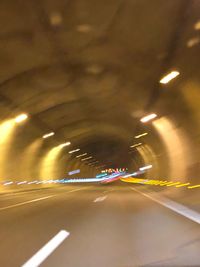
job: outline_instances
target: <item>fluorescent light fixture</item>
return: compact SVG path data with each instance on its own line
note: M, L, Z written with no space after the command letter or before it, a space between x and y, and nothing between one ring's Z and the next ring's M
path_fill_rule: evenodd
M157 117L158 116L154 113L153 113L151 114L150 114L140 119L141 122L144 123L145 123Z
M27 119L28 117L28 115L24 113L25 114L21 114L16 117L15 120L16 123L19 123Z
M64 143L58 146L61 148L66 147L64 146L68 146L72 143L71 142L68 142Z
M145 171L144 170L150 169L154 166L150 165L145 166L138 169L141 171Z
M170 81L176 77L180 74L178 71L173 71L171 72L165 76L160 80L160 83L165 84L166 84Z
M78 155L77 154L76 158L82 157L88 154L86 153Z
M140 138L144 136L148 135L148 133L145 133L135 136L136 139Z
M142 143L138 143L130 146L132 148L137 147L141 145L142 145Z
M194 26L195 30L200 30L200 20L196 22Z
M54 135L56 133L52 132L49 132L51 133L48 133L44 135L43 136L44 139L48 138Z
M89 157L81 159L81 161L84 161L92 158L92 156L89 156Z
M78 170L74 170L67 173L70 175L73 175L79 173L80 173L80 169L76 169Z
M80 151L80 149L76 149L74 150L67 152L70 154Z

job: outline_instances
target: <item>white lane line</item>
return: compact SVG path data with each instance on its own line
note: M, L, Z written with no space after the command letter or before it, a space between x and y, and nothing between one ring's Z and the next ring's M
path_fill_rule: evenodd
M69 191L65 193L77 192L76 191L79 191L85 189L86 188L74 189L74 190ZM87 188L87 187L86 187Z
M14 204L9 206L0 208L0 211L8 209L15 207L16 207L28 204L30 203L39 201L54 197L56 196L54 195L50 195L52 196L48 196L35 199L24 202L18 203L19 204Z
M50 195L52 196L48 196L35 199L23 202L16 204L15 204L8 206L0 208L0 211L6 210L12 208L24 205L35 202L43 200L57 196L58 195ZM79 191L84 189L86 188L80 188L82 189L77 189L69 191L66 193L71 193L77 191Z
M148 194L145 193L139 190L129 187L133 190L139 193L156 202L167 208L168 208L181 215L199 224L200 224L200 213L197 212L187 207L176 202L163 197L153 197Z
M38 267L53 251L67 238L70 234L70 233L64 230L62 230L57 234L46 244L32 257L24 264L23 263L22 267Z
M103 201L108 197L106 196L102 196L104 197L99 197L94 200L93 202L99 202Z

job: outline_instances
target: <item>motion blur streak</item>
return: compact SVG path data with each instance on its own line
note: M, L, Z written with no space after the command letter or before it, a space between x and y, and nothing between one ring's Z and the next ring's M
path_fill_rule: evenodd
M135 191L130 189L130 186L154 196L164 197L196 212L200 212L199 192L200 186L200 33L200 0L102 0L1 0L0 5L0 192L0 235L1 239L0 260L0 267L20 267L57 233L62 229L70 230L70 238L60 246L42 263L42 267L102 267L147 266L151 267L198 266L200 262L199 243L199 225L155 202ZM96 203L94 200L105 195L106 190L109 197ZM67 194L72 190L74 194Z
M154 126L163 141L166 148L169 159L170 168L169 169L170 173L169 176L171 179L175 179L176 177L180 177L181 180L184 181L188 179L187 174L187 166L191 165L192 159L192 152L190 149L191 147L188 140L181 129L174 126L172 121L168 118L166 117L162 117L162 118L155 120L153 123Z

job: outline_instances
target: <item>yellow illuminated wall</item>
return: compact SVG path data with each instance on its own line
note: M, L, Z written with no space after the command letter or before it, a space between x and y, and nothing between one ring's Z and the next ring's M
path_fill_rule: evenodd
M61 151L61 148L58 146L53 148L49 151L47 153L42 160L40 171L40 178L45 180L46 179L53 179L55 177L55 173L56 163L58 157Z
M43 141L40 137L38 140L38 138L35 140L30 144L26 147L21 156L20 160L22 164L20 166L20 177L24 177L24 179L29 180L39 178L34 174L38 172L36 172L36 166L38 165L36 161L37 158L42 146L43 142Z
M3 180L9 179L9 174L6 173L6 169L5 167L8 160L8 153L11 148L13 134L15 129L16 125L14 120L8 120L6 121L1 123L0 126L0 179Z
M175 127L173 123L170 119L166 117L161 117L163 118L158 119L153 122L153 125L157 131L161 138L166 148L166 149L168 156L170 168L170 171L169 178L174 179L180 178L183 181L188 179L187 174L187 169L190 165L192 161L192 154L191 145L185 134L181 128L179 128Z

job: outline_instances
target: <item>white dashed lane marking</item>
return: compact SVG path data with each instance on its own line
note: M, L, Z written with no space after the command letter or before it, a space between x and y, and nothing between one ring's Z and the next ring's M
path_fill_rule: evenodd
M22 267L36 267L40 266L43 261L61 244L70 234L70 233L64 230L62 230L57 234L47 243L32 257L24 264L23 263Z
M99 202L104 201L107 197L108 196L104 196L96 198L93 202Z

